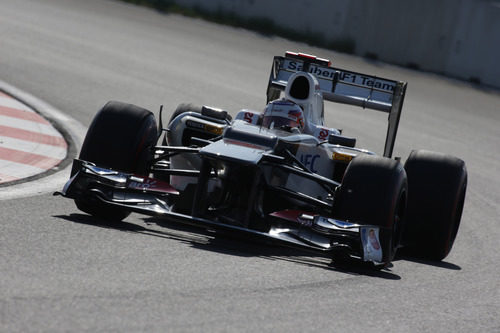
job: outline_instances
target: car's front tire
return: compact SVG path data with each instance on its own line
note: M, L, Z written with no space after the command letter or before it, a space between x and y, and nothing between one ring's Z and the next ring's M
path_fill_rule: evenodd
M406 173L403 167L398 161L382 157L366 155L359 155L351 161L346 170L344 177L335 197L334 212L337 218L355 223L379 226L385 229L381 230L380 239L382 247L383 264L387 264L393 259L400 244L406 209L406 200L408 191Z
M154 114L147 110L134 105L112 101L106 104L95 116L87 132L80 154L79 159L94 163L98 166L123 172L141 175L147 175L149 171L149 164L152 156L151 149L156 144L157 136L157 127ZM106 204L90 195L75 200L77 207L81 210L89 214L107 219L122 220L131 213L127 210Z

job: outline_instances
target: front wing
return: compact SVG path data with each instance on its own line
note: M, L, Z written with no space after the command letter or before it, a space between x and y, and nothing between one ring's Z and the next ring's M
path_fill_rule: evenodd
M365 261L381 264L386 263L386 255L390 250L383 244L389 244L388 240L391 236L391 230L377 226L357 224L294 210L275 211L267 216L271 227L265 232L233 224L224 223L216 219L212 219L175 212L173 208L180 193L168 183L157 179L124 173L99 167L90 162L74 159L71 177L62 190L53 194L77 200L90 198L104 204L120 207L125 210L152 216L158 216L174 222L196 226L211 230L226 231L242 235L257 240L262 240L276 244L312 251L316 253L329 254L333 257L338 254Z

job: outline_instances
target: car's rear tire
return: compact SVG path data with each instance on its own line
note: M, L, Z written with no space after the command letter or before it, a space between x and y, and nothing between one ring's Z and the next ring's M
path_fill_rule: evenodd
M152 157L151 148L156 144L157 136L157 127L154 114L147 110L133 105L114 101L110 101L96 114L87 132L80 154L79 159L94 163L98 166L123 172L141 175L147 175L149 171L149 164ZM74 200L80 210L92 215L108 219L121 220L128 216L130 212L121 208L105 204L91 196Z
M169 122L170 123L179 115L183 113L188 112L202 113L202 106L196 105L192 103L183 103L178 105L176 109L172 115ZM230 114L226 114L226 119L229 123L230 122L232 121L232 117Z
M183 104L179 104L173 113L168 123L170 125L175 118L180 115L187 112L194 112L200 114L202 113L202 106L197 105L190 103L181 103ZM166 136L165 135L162 141L162 145L167 146L168 144ZM231 115L227 114L226 120L230 122L231 122L232 118Z
M178 105L171 117L169 121L169 124L178 116L183 113L187 112L191 112L200 113L201 115L202 106L200 106L190 103L183 103Z
M351 161L346 170L344 177L335 197L334 212L337 218L355 223L379 226L388 229L380 229L380 240L382 248L382 260L385 265L392 260L400 244L406 209L407 187L406 173L403 167L398 161L382 157L366 155L359 155Z
M201 114L202 106L200 106L190 103L183 103L178 105L171 117L168 123L169 126L175 118L181 114L187 112L193 112ZM162 145L164 146L168 146L167 138L164 134L162 141Z
M429 151L413 150L405 164L409 187L407 223L403 235L403 241L408 253L415 256L433 260L442 260L448 255L452 247L458 231L463 209L467 184L467 173L464 161L453 156Z

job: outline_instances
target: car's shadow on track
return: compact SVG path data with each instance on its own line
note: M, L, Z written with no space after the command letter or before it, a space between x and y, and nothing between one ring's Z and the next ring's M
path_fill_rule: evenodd
M394 261L402 260L436 267L441 268L452 270L460 270L463 269L459 266L455 264L449 262L443 261L434 261L416 257L411 255L407 253L406 254L404 250L399 252L398 253Z
M251 240L231 234L218 232L217 233L193 226L147 217L143 219L145 226L124 221L111 221L84 214L76 213L68 215L57 215L53 217L71 222L127 232L140 234L183 242L197 249L228 255L246 257L258 257L273 260L287 261L307 266L325 269L353 275L360 275L393 280L401 280L400 276L391 271L390 267L378 270L361 263L352 262L333 261L329 258L298 249L276 246L260 241Z
M146 235L156 237L181 241L191 245L199 243L204 244L208 242L207 236L202 233L194 234L181 234L174 231L174 232L163 231L145 227L137 224L124 221L116 221L108 220L80 213L74 213L69 215L54 215L53 217L65 220L70 222L94 226L107 229L112 229L121 231Z

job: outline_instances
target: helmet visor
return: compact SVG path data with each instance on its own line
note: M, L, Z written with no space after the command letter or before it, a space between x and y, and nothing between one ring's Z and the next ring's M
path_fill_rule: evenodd
M295 127L299 127L299 126L296 121L295 121L291 119L279 116L268 116L263 119L262 125L267 128L277 128L288 127L292 128Z

